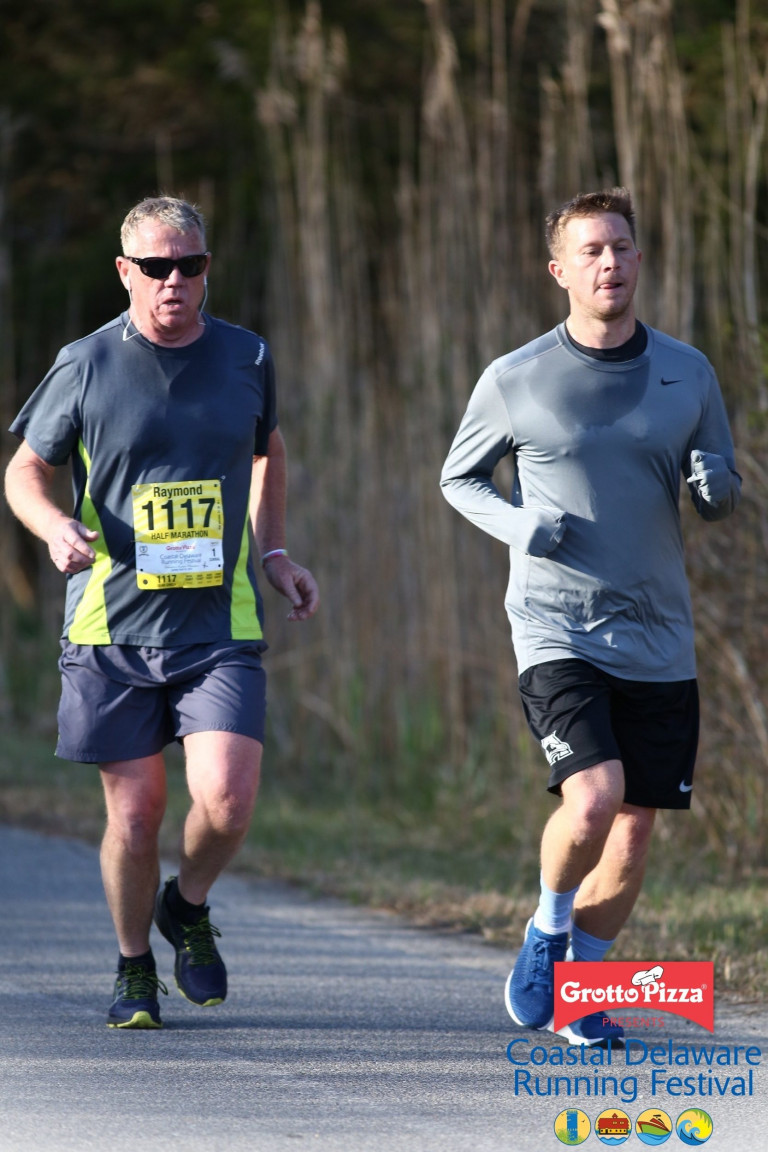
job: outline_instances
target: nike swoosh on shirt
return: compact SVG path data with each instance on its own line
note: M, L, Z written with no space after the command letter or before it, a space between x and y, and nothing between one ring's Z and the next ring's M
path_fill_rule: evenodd
M693 784L686 784L682 781L679 785L679 790L682 792L688 792L692 790Z
M662 377L660 381L662 386L667 386L673 384L683 382L679 379L670 379L668 380Z

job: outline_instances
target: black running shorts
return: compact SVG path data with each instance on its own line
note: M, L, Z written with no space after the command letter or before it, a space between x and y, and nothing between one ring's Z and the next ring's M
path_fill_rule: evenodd
M189 734L207 731L225 731L247 736L263 743L266 707L266 679L260 656L266 645L261 641L232 641L161 648L110 645L94 646L73 644L64 639L59 664L63 684L58 716L59 734L56 755L67 760L101 764L120 760L141 759L159 752L166 745Z
M700 725L697 681L650 682L622 679L579 659L563 659L535 665L521 674L519 685L525 715L533 735L541 744L550 766L548 790L558 795L563 779L606 760L617 759L623 763L625 778L625 802L643 807L689 809Z

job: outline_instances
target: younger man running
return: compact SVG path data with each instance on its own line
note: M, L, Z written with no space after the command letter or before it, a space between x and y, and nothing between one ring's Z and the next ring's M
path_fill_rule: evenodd
M629 915L641 888L656 808L690 808L699 721L692 617L678 504L681 477L699 514L707 521L721 520L735 509L741 493L728 423L715 373L702 353L636 320L633 301L641 257L635 243L635 218L628 190L618 188L577 196L547 217L549 271L569 296L569 318L555 329L493 362L480 377L444 466L441 482L446 499L463 515L511 547L507 601L525 716L549 763L548 789L562 800L544 828L541 846L541 896L504 994L508 1010L517 1024L536 1029L552 1028L555 960L602 960ZM595 1014L562 1031L572 1043L595 1044L622 1032ZM492 484L495 465L509 455L516 469L509 503Z

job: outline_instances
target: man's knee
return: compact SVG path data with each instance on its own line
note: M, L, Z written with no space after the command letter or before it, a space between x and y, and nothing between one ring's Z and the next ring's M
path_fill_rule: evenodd
M629 868L639 861L644 861L647 855L652 835L656 810L624 805L615 820L612 838L615 856L623 859Z
M562 790L563 804L574 841L582 843L588 843L606 838L623 806L624 796L624 782L623 769L619 761L611 761L577 773L563 782Z
M122 842L127 850L140 853L155 846L166 808L166 789L164 771L152 771L149 764L145 770L134 770L133 762L124 764L102 765L102 778L106 804L108 833Z
M107 832L113 839L117 839L129 854L142 855L156 848L158 836L165 809L157 804L147 807L128 805L108 807L107 816Z
M210 828L219 835L234 837L243 835L249 826L258 790L260 774L261 745L257 741L227 733L203 733L185 740L187 755L187 782L196 808L203 813Z
M206 795L202 801L206 819L212 831L226 838L236 838L245 834L249 827L255 802L255 789L233 789L223 788Z

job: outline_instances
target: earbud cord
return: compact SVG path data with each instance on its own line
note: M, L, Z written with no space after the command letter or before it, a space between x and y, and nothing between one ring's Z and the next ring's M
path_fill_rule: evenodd
M130 311L129 309L128 317L128 321L123 330L122 341L126 342L141 334L138 326L130 315ZM131 336L127 336L128 329L132 322L136 330ZM131 306L132 306L132 290L131 292L130 281L127 285L128 294Z
M129 320L123 330L122 341L126 342L141 334L140 330L138 326L131 316L129 310ZM202 326L206 326L206 321L203 315L203 311L208 298L208 286L206 277L204 296L199 309L199 314L198 324ZM127 335L128 329L132 323L137 330L129 336ZM129 298L132 305L132 293L129 285L128 288Z

